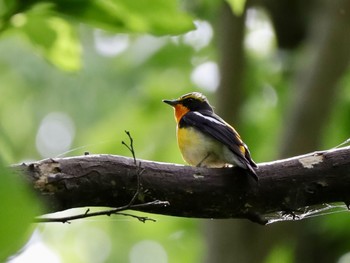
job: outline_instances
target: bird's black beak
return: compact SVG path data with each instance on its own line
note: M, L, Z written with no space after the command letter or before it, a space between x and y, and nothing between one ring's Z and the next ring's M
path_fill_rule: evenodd
M163 100L163 102L172 106L174 106L178 104L179 103L178 100L174 99L176 100Z

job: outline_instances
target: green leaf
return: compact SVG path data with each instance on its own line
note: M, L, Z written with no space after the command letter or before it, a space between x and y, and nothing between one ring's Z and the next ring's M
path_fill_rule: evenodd
M38 204L31 193L28 190L24 184L17 175L10 171L3 166L0 159L0 202L1 206L0 221L1 228L0 243L0 262L2 262L17 251L25 244L33 229L32 221L35 215L37 215L39 210Z
M194 29L193 19L190 15L179 9L177 0L142 0L138 1L120 0L62 0L60 1L51 1L54 10L60 15L68 16L80 22L83 22L93 26L114 32L133 33L148 33L157 35L180 34L187 32Z
M14 21L23 19L23 22L18 22L14 24L20 32L24 34L34 47L49 61L60 69L68 71L78 71L81 67L81 47L76 33L73 27L65 20L59 17L52 16L44 13L39 15L38 12L32 13L26 14L19 14L14 17Z
M50 62L62 70L74 72L81 68L81 46L76 32L70 20L71 19L113 32L136 33L148 33L157 35L180 34L188 31L194 29L193 18L185 12L179 10L178 5L176 0L143 0L139 1L119 0L79 0L43 1L30 0L23 2L17 2L16 11L10 16L11 26L17 31L23 34L35 48L41 54ZM0 29L5 26L0 17Z
M230 6L234 14L238 16L242 15L244 11L246 0L226 0L227 2Z

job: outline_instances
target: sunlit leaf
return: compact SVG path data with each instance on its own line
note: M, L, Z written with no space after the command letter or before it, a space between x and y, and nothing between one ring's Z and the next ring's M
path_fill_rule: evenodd
M192 21L192 17L178 8L177 1L171 0L167 1L159 0L145 0L139 1L117 0L92 0L88 1L76 0L74 1L63 1L55 2L55 9L60 13L68 15L79 21L87 23L93 26L116 32L126 32L149 33L158 35L171 34L180 34L188 31L194 28Z
M68 71L78 71L81 67L81 47L76 33L73 27L68 22L61 18L47 15L30 14L26 15L24 14L18 15L13 19L15 24L17 23L19 31L24 34L34 47L49 61L61 69ZM24 21L20 22L22 18Z
M4 2L0 2L0 7L3 6L7 10L6 14L13 12L13 14L7 15L6 26L11 25L15 30L20 32L25 35L30 42L46 59L59 68L68 71L78 71L81 67L81 48L79 40L72 23L74 21L88 24L95 27L118 33L122 32L131 33L148 33L156 35L172 35L181 34L194 29L193 19L190 15L179 9L177 1L173 0L166 1L158 0L129 1L125 0L83 0L39 1L32 0L25 2L17 2L15 10L10 9ZM3 23L0 15L0 31L5 25L5 19Z
M234 14L237 14L235 15L239 16L243 13L245 6L246 0L226 0L227 2L230 6Z
M69 18L75 21L85 23L95 27L114 32L141 33L148 33L156 35L175 35L184 33L194 29L193 20L195 19L179 8L179 3L175 0L145 0L139 1L117 0L65 0L57 1L32 1L20 3L21 7L17 8L23 12L34 9L38 6L50 6L50 10L59 16L61 16L65 19Z

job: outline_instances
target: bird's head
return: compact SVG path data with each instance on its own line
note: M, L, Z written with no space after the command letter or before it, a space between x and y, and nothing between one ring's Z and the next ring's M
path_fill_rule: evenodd
M182 96L177 99L171 100L164 100L162 101L174 107L176 120L179 121L182 117L185 114L190 111L208 111L213 112L213 109L204 95L198 92L191 92L193 93L189 93Z

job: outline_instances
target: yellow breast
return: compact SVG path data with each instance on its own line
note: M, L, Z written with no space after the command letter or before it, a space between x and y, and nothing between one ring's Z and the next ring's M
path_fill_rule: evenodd
M177 128L177 137L178 145L184 160L189 164L194 166L198 165L212 167L217 166L221 167L226 163L221 160L222 144L216 140L200 132L194 128L190 127L185 127L183 128Z

